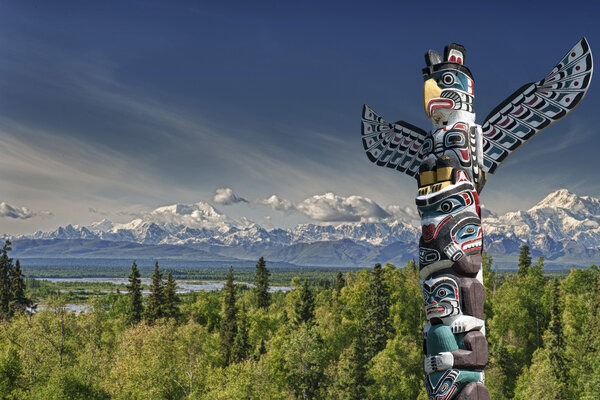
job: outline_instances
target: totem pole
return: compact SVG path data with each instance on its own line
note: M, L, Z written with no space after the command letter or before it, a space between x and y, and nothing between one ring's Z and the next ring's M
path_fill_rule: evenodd
M427 322L423 332L425 385L430 400L477 400L490 399L484 384L484 368L488 361L488 345L485 337L484 310L485 293L481 268L483 241L479 195L484 186L488 173L492 174L507 156L543 129L569 113L583 98L590 84L593 67L592 56L587 41L583 37L544 79L524 85L492 111L480 126L475 123L473 75L465 65L466 52L463 46L453 43L446 46L443 57L431 49L425 55L426 66L423 70L425 113L432 120L433 128L429 133L404 121L388 123L368 106L364 105L362 119L362 142L368 158L378 165L396 169L416 178L418 183L416 203L421 219L422 234L419 243L419 269Z

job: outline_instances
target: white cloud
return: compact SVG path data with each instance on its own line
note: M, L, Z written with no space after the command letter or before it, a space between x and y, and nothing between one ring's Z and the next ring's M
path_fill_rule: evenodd
M28 219L37 216L50 216L53 214L48 211L34 212L26 207L17 207L10 205L5 202L0 202L0 217L6 217L16 219Z
M274 210L287 212L296 211L296 206L289 200L281 198L277 195L273 195L266 199L258 200L257 203L261 204Z
M366 221L371 222L381 220L391 215L387 212L371 199L360 196L354 196L344 197L330 193L326 193L322 195L315 195L304 200L296 205L297 209L309 217L316 220L327 222L360 221Z
M415 226L420 227L420 217L417 210L416 206L389 205L385 208L388 213L394 218L401 221L411 224Z
M242 202L248 203L249 202L245 199L236 195L231 188L218 188L213 198L213 201L218 204L225 205L229 205Z
M359 221L370 222L379 221L386 218L390 218L391 214L378 205L376 202L368 198L354 195L346 197L329 192L324 194L311 196L296 204L289 200L273 195L265 199L257 200L256 203L266 206L274 210L288 212L298 212L314 220L326 222L352 222Z

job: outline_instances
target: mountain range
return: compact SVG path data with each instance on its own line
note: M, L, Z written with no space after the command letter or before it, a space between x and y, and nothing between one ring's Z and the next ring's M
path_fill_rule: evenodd
M409 222L390 217L377 222L357 222L334 225L301 224L292 229L267 229L246 218L232 219L204 201L189 205L177 204L158 208L126 223L117 224L105 219L87 226L69 225L50 231L12 237L15 258L70 258L87 259L112 257L119 258L166 258L195 261L202 264L244 260L256 260L260 255L273 262L281 262L302 266L367 266L377 262L390 262L400 265L417 256L417 246L420 229ZM484 214L483 223L485 235L484 248L499 263L514 264L521 245L527 244L531 247L533 256L543 256L549 264L586 266L600 258L600 199L572 194L564 188L551 193L530 209L498 215L488 211Z

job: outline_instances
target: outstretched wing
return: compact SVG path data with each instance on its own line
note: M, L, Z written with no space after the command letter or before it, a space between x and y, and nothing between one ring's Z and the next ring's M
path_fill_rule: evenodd
M565 116L578 105L583 98L590 84L593 70L593 64L592 55L586 39L582 38L563 58L553 70L542 80L524 85L489 114L482 125L483 139L483 155L484 169L492 174L504 159L520 146L549 125Z
M422 158L420 151L422 144L427 132L417 127L402 121L391 124L386 121L368 106L364 104L362 116L362 136L363 146L369 159L374 163L378 165L396 169L413 177L417 175Z

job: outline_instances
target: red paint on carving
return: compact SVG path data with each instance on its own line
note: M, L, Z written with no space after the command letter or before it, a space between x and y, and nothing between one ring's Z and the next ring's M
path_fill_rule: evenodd
M579 71L581 67L579 65L574 68L578 71Z
M538 98L535 94L532 99L533 100L529 100L531 101L524 103L528 105L533 105L536 101L537 103Z
M574 52L572 52L571 55L571 57L575 57L576 53Z
M444 224L448 222L451 218L451 216L447 216L436 228L434 224L424 225L422 227L422 232L423 240L426 242L430 242L436 238L440 230Z
M570 98L566 98L565 100L566 102L570 102L571 99Z
M457 59L457 63L462 64L462 58L458 57Z
M429 115L431 116L436 109L452 109L454 106L454 101L450 99L440 98L436 98L431 100L430 100L428 104Z
M476 210L477 213L480 218L481 218L480 201L478 195L476 191L472 191L473 196L475 200Z
M453 55L451 56L449 61L454 62L456 62L456 57Z
M579 84L578 80L577 82L576 80L574 83L574 86L578 86Z

